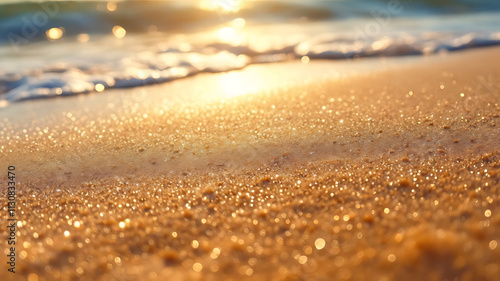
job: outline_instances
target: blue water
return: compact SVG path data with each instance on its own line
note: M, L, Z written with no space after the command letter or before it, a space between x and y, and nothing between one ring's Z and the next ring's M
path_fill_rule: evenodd
M500 0L388 1L372 0L298 1L242 1L237 5L237 0L219 0L220 7L214 10L208 9L195 0L185 1L132 1L110 2L103 1L39 2L10 1L0 5L0 105L30 99L72 95L116 88L132 87L166 82L203 72L219 72L242 68L250 64L299 59L348 59L357 57L425 55L500 44ZM232 12L221 8L230 7Z

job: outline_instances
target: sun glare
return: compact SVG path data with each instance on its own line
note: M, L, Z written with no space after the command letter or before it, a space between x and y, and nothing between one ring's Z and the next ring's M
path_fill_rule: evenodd
M253 73L244 73L236 71L237 72L230 72L221 74L218 78L218 85L220 89L220 93L223 98L232 98L253 93L256 93L263 90L262 83L263 79L259 74Z
M200 6L202 9L227 12L236 12L240 10L241 6L241 0L201 0Z
M246 26L246 21L242 18L237 18L229 23L229 26L226 26L221 28L216 31L217 33L217 37L220 42L229 43L236 46L236 45L240 45L243 41L245 36L243 35L245 34L240 31Z
M113 27L112 32L113 33L115 37L120 39L125 37L126 33L126 30L122 27L117 25Z
M62 28L52 28L46 31L46 35L49 40L56 40L60 39L63 35L64 33L64 29Z
M231 27L222 27L224 28L220 28L217 32L217 36L220 41L226 43L232 43L230 42L236 43L236 41L238 37L237 33L235 29Z

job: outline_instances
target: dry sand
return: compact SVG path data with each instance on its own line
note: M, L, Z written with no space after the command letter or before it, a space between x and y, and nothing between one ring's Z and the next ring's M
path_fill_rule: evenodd
M0 277L4 280L114 280L500 280L500 128L500 71L496 60L500 55L500 48L492 48L426 58L370 59L348 62L289 63L253 66L238 72L203 75L163 85L69 98L19 103L0 111L0 161L6 175L8 165L15 165L18 190L17 274L9 274L4 261ZM6 195L0 201L6 206Z

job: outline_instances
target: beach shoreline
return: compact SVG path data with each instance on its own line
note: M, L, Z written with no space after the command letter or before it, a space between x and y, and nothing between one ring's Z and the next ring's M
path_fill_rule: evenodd
M242 70L216 74L205 74L159 85L51 100L27 101L2 109L0 140L0 162L15 166L18 184L19 236L23 243L19 250L19 275L37 280L67 279L92 280L166 280L266 279L281 280L326 280L333 276L339 280L421 280L424 275L429 280L495 280L500 273L500 240L499 182L500 178L500 72L494 58L500 56L500 48L493 47L428 57L368 59L340 62L282 63L250 66Z

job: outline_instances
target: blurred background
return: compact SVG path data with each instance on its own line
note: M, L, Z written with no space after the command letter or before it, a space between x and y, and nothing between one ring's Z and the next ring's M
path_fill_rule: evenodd
M381 56L429 55L437 53L496 45L500 44L500 1L494 0L411 0L362 0L304 1L296 0L278 1L224 0L145 1L34 1L4 0L0 6L0 105L23 100L103 91L112 88L134 87L165 82L203 72L217 72L243 68L249 64L297 60L306 63L316 59L331 60Z

